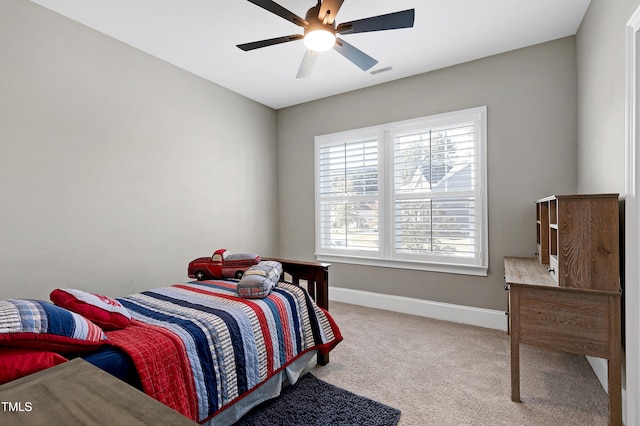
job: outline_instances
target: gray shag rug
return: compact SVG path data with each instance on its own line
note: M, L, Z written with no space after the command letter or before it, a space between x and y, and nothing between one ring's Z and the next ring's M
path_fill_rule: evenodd
M310 372L298 379L295 385L285 387L280 396L264 403L255 408L236 423L235 426L263 425L303 425L307 426L322 425L362 425L393 426L397 425L401 414L399 410L350 392L325 382L315 377Z

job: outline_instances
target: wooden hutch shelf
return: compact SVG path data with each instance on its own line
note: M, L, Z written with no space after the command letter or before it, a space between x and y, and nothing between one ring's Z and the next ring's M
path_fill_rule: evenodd
M609 408L611 425L622 425L621 388L621 292L619 278L619 237L618 194L576 195L547 197L536 202L537 253L535 258L504 257L505 278L509 292L509 327L511 338L511 400L520 403L519 343L534 345L548 350L561 351L608 359Z

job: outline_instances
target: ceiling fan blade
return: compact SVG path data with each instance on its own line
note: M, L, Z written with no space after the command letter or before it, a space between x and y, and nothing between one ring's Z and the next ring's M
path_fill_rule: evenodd
M378 61L345 41L337 37L334 49L341 54L364 71L369 69L379 62Z
M250 2L285 19L305 28L309 25L307 21L290 11L271 0L247 0Z
M304 78L309 77L312 73L316 60L318 56L318 52L307 49L297 74L295 78Z
M362 19L339 24L336 30L337 33L344 34L360 33L367 32L387 30L413 27L415 16L415 9L408 9L410 10L401 11Z
M299 34L293 35L285 36L253 42L242 44L237 45L237 47L245 51L248 51L260 48L274 45L292 41L299 40L304 38L304 36Z
M320 8L318 18L320 21L324 21L326 17L326 24L333 24L336 16L344 0L323 0Z

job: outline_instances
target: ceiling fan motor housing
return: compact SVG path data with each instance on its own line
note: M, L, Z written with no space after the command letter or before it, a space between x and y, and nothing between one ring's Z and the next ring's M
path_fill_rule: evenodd
M309 32L317 30L325 30L330 32L334 35L336 30L335 23L331 24L325 23L323 19L320 19L319 15L320 9L320 3L307 11L305 18L309 25L303 30L305 35Z
M319 51L327 50L331 48L335 42L335 37L336 29L335 24L329 24L319 18L320 4L316 5L308 10L305 19L308 24L304 29L305 43L309 49ZM310 40L310 38L316 38L315 42ZM323 47L313 48L313 46L321 46ZM316 34L310 34L316 32Z

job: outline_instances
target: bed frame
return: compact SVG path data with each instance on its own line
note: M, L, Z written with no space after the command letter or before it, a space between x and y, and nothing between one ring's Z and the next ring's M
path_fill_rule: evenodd
M283 272L281 276L281 280L293 283L300 286L302 281L306 282L306 288L310 295L318 306L328 311L329 310L328 291L328 269L332 264L308 261L301 261L272 258L262 258L262 260L271 260L280 262L283 267ZM329 354L317 354L317 363L321 365L326 365L329 361Z

